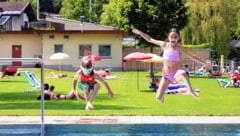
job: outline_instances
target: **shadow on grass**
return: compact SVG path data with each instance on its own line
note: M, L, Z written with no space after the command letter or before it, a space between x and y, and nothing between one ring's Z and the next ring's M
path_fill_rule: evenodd
M144 92L151 93L155 93L155 91L153 90L140 90L140 92Z
M23 92L1 92L0 95L0 100L3 101L24 101L33 100L38 100L36 99L37 97L37 96L41 93L37 91L31 92L27 92L21 91Z
M0 80L0 82L1 82L5 83L4 82L8 83L8 82L21 83L25 82L27 81L14 80Z
M40 102L42 101L37 100L37 96L38 96L40 92L18 92L20 93L15 92L11 93L9 92L7 93L1 93L0 96L0 109L3 110L25 110L27 109L36 110L40 109ZM78 100L74 99L72 100L45 100L45 110L85 110L86 101L82 100ZM111 98L109 98L107 94L99 94L96 99L100 100L103 104L99 104L99 103L94 104L95 107L97 107L93 109L96 110L122 110L132 109L135 107L126 106L128 105L122 106L112 104L108 104L106 103L111 103ZM112 98L115 99L119 99L117 98Z
M51 101L46 101L45 104L45 110L85 110L85 102L73 102L78 100L67 100L63 102L56 102L58 103ZM36 110L40 109L40 102L36 100L36 101L19 102L11 102L1 103L0 105L0 109L3 110L25 110L27 109ZM115 105L101 104L94 104L94 110L123 110L132 109L136 107L124 106Z

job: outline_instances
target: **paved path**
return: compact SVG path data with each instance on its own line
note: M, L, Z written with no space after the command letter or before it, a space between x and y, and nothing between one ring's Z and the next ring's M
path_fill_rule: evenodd
M229 117L223 116L46 116L44 119L45 124L142 124L146 123L147 124L152 123L152 124L156 123L163 124L172 124L170 123L179 124L215 124L213 123L220 124L240 124L240 116L227 116ZM0 124L41 124L41 117L39 116L0 116Z

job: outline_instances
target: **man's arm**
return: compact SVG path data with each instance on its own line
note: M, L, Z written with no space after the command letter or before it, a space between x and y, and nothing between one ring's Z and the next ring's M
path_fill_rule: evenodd
M182 47L180 47L181 53L182 53L194 61L201 64L202 65L206 66L207 69L210 70L212 69L212 66L210 61L208 60L205 61L201 59L195 55L188 51Z

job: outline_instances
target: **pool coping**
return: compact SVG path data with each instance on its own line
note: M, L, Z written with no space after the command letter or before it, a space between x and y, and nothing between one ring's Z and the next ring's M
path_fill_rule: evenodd
M240 116L45 116L44 120L44 124L240 124ZM1 125L16 124L41 124L41 116L0 116L0 123Z

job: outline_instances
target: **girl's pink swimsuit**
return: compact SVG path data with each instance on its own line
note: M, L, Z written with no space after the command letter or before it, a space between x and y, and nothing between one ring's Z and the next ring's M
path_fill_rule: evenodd
M164 60L169 61L174 61L178 62L180 60L180 56L178 51L173 49L165 49L164 51L163 58ZM173 72L166 73L165 71L163 74L164 78L168 79L171 83L176 83L176 79L175 81L174 76L175 75L177 71L173 71Z

